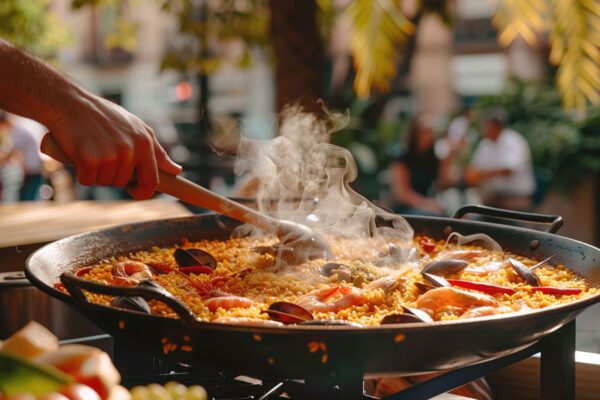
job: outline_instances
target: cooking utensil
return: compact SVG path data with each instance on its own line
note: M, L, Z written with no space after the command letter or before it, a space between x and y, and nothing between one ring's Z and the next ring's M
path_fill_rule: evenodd
M258 227L278 237L285 248L281 253L287 262L294 264L313 258L332 258L333 254L326 240L320 235L305 225L291 221L279 220L219 195L180 176L175 176L159 170L159 178L158 191L175 197L185 202L198 206L209 209L232 218ZM71 159L65 154L52 137L51 133L47 133L42 140L41 147L42 152L65 164L73 164Z
M344 326L296 325L282 327L240 326L198 321L184 308L173 306L181 318L176 319L111 308L87 302L81 294L82 289L103 292L117 290L121 296L129 289L113 288L97 290L93 282L80 281L64 276L64 283L71 291L72 297L53 288L62 274L109 257L123 255L157 246L171 246L185 237L192 241L204 239L226 239L237 222L219 215L203 215L194 217L139 223L77 235L49 244L32 255L27 261L26 274L35 285L52 296L75 305L97 324L112 335L121 338L137 348L188 364L254 376L277 377L312 377L341 383L364 375L375 376L390 373L397 374L449 369L472 364L517 351L549 334L575 318L582 310L600 300L600 293L570 303L528 312L443 322L394 324L364 328ZM500 243L506 251L540 260L556 252L555 262L569 266L594 285L600 286L600 249L575 240L545 232L500 224L458 219L417 216L405 216L416 232L441 240L454 231L463 234L486 233ZM172 305L166 297L155 291L138 291L129 294L153 297ZM547 216L544 221L555 224L557 217Z

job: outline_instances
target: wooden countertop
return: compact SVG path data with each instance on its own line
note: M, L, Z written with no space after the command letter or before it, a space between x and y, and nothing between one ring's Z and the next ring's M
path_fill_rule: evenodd
M176 201L161 198L142 201L131 200L106 202L90 201L82 201L60 204L48 202L25 202L0 205L0 248L11 246L48 242L79 233L108 227L123 224L155 219L189 216L193 214Z

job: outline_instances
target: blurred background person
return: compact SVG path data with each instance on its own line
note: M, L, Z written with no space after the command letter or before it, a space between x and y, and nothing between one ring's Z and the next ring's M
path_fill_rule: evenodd
M45 180L42 174L43 168L38 149L38 143L33 134L25 127L11 120L8 113L4 111L0 111L0 130L2 137L2 148L0 156L0 161L3 171L2 175L3 179L3 198L7 201L33 201L39 199L39 189ZM15 195L18 189L18 196Z
M447 130L447 139L452 150L455 151L462 148L467 144L470 127L472 121L471 116L472 112L470 108L466 107L456 116L451 121Z
M506 127L506 114L503 109L493 108L484 113L482 124L482 139L478 144L468 165L465 172L465 179L467 184L478 187L485 204L498 207L519 210L530 210L532 203L532 195L535 189L535 182L529 145L523 136L517 132Z
M405 153L390 164L390 187L395 204L393 208L394 212L408 214L439 215L445 213L434 196L434 186L438 181L447 181L445 164L436 155L434 150L435 136L432 121L424 116L414 117L410 125Z

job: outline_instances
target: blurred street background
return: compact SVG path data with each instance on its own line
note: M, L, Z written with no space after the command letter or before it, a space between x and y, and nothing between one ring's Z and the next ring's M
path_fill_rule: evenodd
M287 104L297 104L321 118L349 115L346 125L331 134L331 142L351 150L360 171L353 187L367 198L397 212L449 216L463 204L478 203L563 216L566 224L559 233L595 245L600 245L600 113L596 107L600 86L599 7L595 1L576 2L579 8L566 1L408 0L170 0L2 0L0 7L0 36L43 58L89 90L119 104L140 117L152 128L173 159L184 167L184 176L226 196L251 196L245 177L234 175L233 166L240 137L264 140L277 136L279 114ZM0 118L0 179L2 203L33 201L61 204L79 200L127 200L126 191L108 187L85 187L76 183L72 170L36 152L45 128L32 121L3 113ZM599 318L584 318L577 349L600 352ZM583 21L584 29L574 29L575 21Z

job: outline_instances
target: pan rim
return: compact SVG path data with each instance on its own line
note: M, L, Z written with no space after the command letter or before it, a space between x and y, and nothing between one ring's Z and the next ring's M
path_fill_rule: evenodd
M358 327L338 325L289 325L281 326L239 325L204 321L198 320L197 327L208 329L230 329L255 333L260 332L278 334L285 333L289 334L314 331L318 332L322 331L357 334L363 331L365 335L370 332L403 331L407 332L425 329L450 329L454 326L463 326L471 324L484 325L495 325L499 320L509 322L517 320L526 315L535 315L541 318L551 316L555 314L564 314L583 310L588 307L600 301L600 291L593 295L564 304L526 311L464 319L446 321L403 323ZM27 278L34 286L51 296L74 306L75 304L70 296L45 283L31 271L31 263L50 249L81 238L110 233L111 231L136 230L145 226L158 223L199 220L212 217L217 219L232 220L219 214L210 212L191 216L161 219L156 219L129 224L124 224L77 234L46 244L34 252L26 259L24 271ZM529 232L544 238L552 238L559 235L527 228L511 226L499 223L458 219L447 217L440 217L401 215L409 220L417 220L453 223L459 222L463 224L518 232ZM85 307L98 308L118 314L132 314L145 318L175 321L179 321L183 326L194 329L182 320L163 316L143 314L138 312L114 308L92 303ZM575 246L579 246L600 252L596 247L581 241L560 235L561 240L566 240Z

